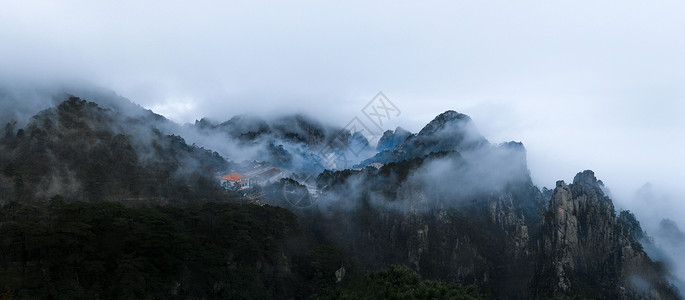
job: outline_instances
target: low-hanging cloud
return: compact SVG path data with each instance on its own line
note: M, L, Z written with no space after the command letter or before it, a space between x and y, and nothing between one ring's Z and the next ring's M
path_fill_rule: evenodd
M559 178L568 180L579 170L592 169L610 188L618 207L634 210L649 232L658 225L662 215L684 225L685 195L681 182L685 175L685 160L680 159L685 129L685 58L685 18L685 5L680 1L581 1L548 3L539 1L512 2L500 0L484 2L385 3L300 1L278 4L259 1L246 3L128 1L84 4L77 1L7 1L0 12L0 90L0 121L16 120L20 128L34 113L54 105L54 89L89 98L62 86L95 85L111 89L134 102L183 124L207 117L224 121L237 114L256 113L269 116L299 111L342 127L381 89L405 112L389 129L401 125L415 133L438 113L451 108L470 115L490 141L520 140L526 145L531 176L536 185L551 187ZM188 141L240 159L249 158L254 149L235 146L216 137L185 134ZM634 191L647 182L669 195L665 205L632 201Z

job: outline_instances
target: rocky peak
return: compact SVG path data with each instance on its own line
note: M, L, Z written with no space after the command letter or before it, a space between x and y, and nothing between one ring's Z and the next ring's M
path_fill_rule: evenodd
M473 123L470 117L464 114L456 112L452 110L449 110L437 116L419 132L418 136L428 135L433 134L451 126L462 126L465 124Z
M501 147L512 150L527 152L522 142L511 141L509 142L508 142L500 144Z
M390 162L410 159L425 156L435 152L448 151L468 151L478 149L490 144L479 132L469 116L450 110L437 116L417 134L413 135L409 135L400 143L393 148L381 150L376 156L362 162L362 164L376 162L386 163ZM380 146L385 148L385 142L400 134L406 134L396 129L396 133L386 131L384 143Z
M318 121L300 114L296 115L283 117L273 121L272 126L277 134L286 140L293 142L301 142L310 145L317 145L322 142L325 142L329 137L336 133L332 128L329 128Z
M195 128L204 129L214 128L212 127L216 126L215 123L207 118L203 118L199 120L196 120L194 124Z
M574 178L573 183L575 184L579 184L597 188L599 188L603 187L603 183L596 178L594 172L590 170L585 170L585 171L578 173Z
M685 241L685 234L681 232L677 224L673 221L669 219L663 219L660 223L657 231L657 235L661 237L668 238L671 242L678 243Z
M368 141L364 135L360 132L355 132L353 133L352 133L348 143L356 143L362 145L368 146Z
M254 132L268 132L269 128L268 124L262 119L258 117L246 115L240 115L232 117L230 120L218 125L218 127L228 130L231 135L238 137L247 133Z
M474 149L489 143L479 132L469 116L449 110L439 115L428 124L415 136L406 139L399 147L404 147L409 149L416 148L425 154L436 151L451 150L455 150L460 151Z
M400 127L397 127L394 131L390 130L385 131L383 135L380 139L377 146L377 151L381 151L394 148L408 138L412 133Z
M538 272L538 276L542 276L541 294L547 296L558 296L581 295L592 298L609 295L618 299L634 299L639 295L645 293L670 293L670 289L656 290L663 277L653 276L659 272L658 267L649 259L638 241L644 235L639 223L630 212L623 211L617 216L612 202L602 191L602 182L597 179L592 171L587 170L576 174L573 184L568 185L563 181L558 181L543 218L542 229L542 254L546 263ZM646 288L632 285L633 278L640 278L646 282Z
M398 126L395 130L394 133L395 135L402 136L407 136L411 135L411 132L403 128Z
M552 205L553 203L562 201L564 202L568 201L571 197L571 194L570 189L566 183L562 180L560 180L556 182L555 190L554 188L552 198Z

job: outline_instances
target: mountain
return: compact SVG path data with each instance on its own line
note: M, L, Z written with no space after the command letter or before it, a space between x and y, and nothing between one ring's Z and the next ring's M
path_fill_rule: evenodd
M371 272L393 264L410 266L425 278L475 283L487 294L499 299L544 299L549 297L580 296L590 298L644 299L676 299L680 296L670 280L671 274L646 254L640 241L646 237L635 217L628 211L616 212L612 202L604 193L604 185L588 170L577 174L571 186L559 181L555 189L540 191L531 181L526 162L526 150L520 142L492 144L477 133L469 117L449 110L438 116L417 134L410 136L390 151L384 150L366 162L379 161L386 163L381 169L367 168L361 170L327 171L317 177L322 193L311 207L295 210L318 221L304 224L331 241L357 266ZM275 191L269 203L288 207L288 201Z
M678 245L685 245L685 233L682 233L677 224L673 221L669 219L664 219L659 223L659 228L656 234L660 237L669 240L671 244Z
M383 149L373 157L361 162L361 166L376 162L383 163L425 156L433 152L452 150L462 151L475 150L489 142L481 135L478 132L470 117L466 115L449 110L439 115L416 134L408 134L402 130L394 135L390 133L383 142ZM392 148L386 147L388 139L399 139L406 135L401 142Z
M363 290L380 291L394 283L393 293L415 292L422 296L445 292L500 299L543 299L573 296L608 299L679 299L678 281L652 249L660 249L630 212L616 210L601 181L589 170L578 173L570 185L560 180L553 189L539 189L531 180L525 147L521 142L491 143L479 133L470 117L452 110L440 114L415 135L400 128L384 133L375 153L363 135L298 115L269 119L240 115L221 123L205 119L181 127L152 112L109 98L101 104L66 95L63 101L36 114L26 123L7 123L0 144L0 276L10 292L26 298L54 298L61 294L69 298L272 298L281 299L357 295ZM240 160L249 160L248 164L282 168L284 178L237 191L221 188L218 175L241 168ZM665 220L657 237L680 243L683 235L675 225ZM370 156L353 169L349 159Z
M323 124L318 121L303 115L292 115L279 117L271 120L265 120L255 116L241 115L222 123L216 123L206 119L196 121L193 126L185 128L186 135L192 136L195 143L218 149L233 161L265 161L279 168L296 173L318 174L325 169L344 169L359 161L358 157L364 157L373 151L367 140L362 134L333 126Z
M454 151L385 165L380 171L370 168L356 172L341 171L325 175L327 189L307 214L316 215L316 223L305 224L311 230L321 232L358 266L369 272L394 264L410 266L425 278L471 283L475 283L487 294L499 299L537 299L578 295L589 298L646 299L678 299L678 292L669 281L670 274L649 258L640 243L644 233L632 214L626 211L616 214L611 200L603 194L600 184L589 171L580 172L570 187L560 181L548 200L528 181L510 182L499 189L471 189L472 182L458 182L474 173L466 159ZM417 181L416 174L422 174L421 170L436 163L445 164L447 169L460 169L451 175L462 174L451 182L454 189L461 192L452 194L432 178L428 181Z
M187 145L182 137L164 134L154 125L165 120L160 116L151 114L146 116L130 117L73 96L57 106L40 112L32 118L25 128L15 129L11 123L7 124L4 135L0 141L0 165L3 171L0 180L3 184L3 200L39 201L56 195L88 201L95 199L113 201L181 201L192 194L214 195L221 192L213 177L214 172L229 168L229 163L215 152L198 147Z
M539 269L539 276L546 278L540 288L549 291L556 296L582 292L588 296L626 299L647 298L672 299L678 296L670 289L659 264L653 263L644 250L640 241L644 235L638 221L630 212L623 211L616 215L612 201L602 192L603 184L596 179L592 171L585 171L576 175L572 185L567 185L562 181L558 182L543 218L542 257L548 263Z
M412 133L400 127L397 127L394 131L388 130L384 132L382 137L379 140L375 151L381 152L385 150L390 150L394 148L408 138Z

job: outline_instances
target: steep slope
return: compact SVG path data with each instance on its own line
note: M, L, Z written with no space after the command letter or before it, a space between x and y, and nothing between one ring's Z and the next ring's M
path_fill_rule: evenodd
M543 223L542 253L544 263L539 271L539 287L544 294L558 296L575 294L587 297L607 297L625 299L634 299L640 297L659 299L674 299L674 295L659 266L650 260L639 241L643 234L639 224L631 213L624 211L616 215L612 201L602 192L603 184L596 179L592 171L585 171L576 175L572 185L567 185L562 181L558 182L544 216Z
M167 207L133 208L110 202L87 203L83 202L65 203L56 199L44 206L14 203L0 208L0 281L3 285L0 290L3 299L277 299L306 298L316 286L316 277L300 270L331 268L321 261L328 258L328 251L310 256L308 247L293 248L288 241L298 236L297 217L283 208L210 202L181 208ZM309 263L319 259L318 267ZM337 260L332 267L339 267Z
M179 136L165 135L145 118L133 118L75 97L70 97L57 107L43 111L33 117L26 127L15 131L11 124L7 126L5 135L0 141L0 166L3 170L2 189L5 201L10 199L33 200L46 199L58 194L66 197L84 200L136 200L157 202L180 201L187 197L215 197L221 192L213 177L215 172L228 167L228 162L215 152L188 145Z
M438 115L417 134L408 135L403 141L391 149L384 149L374 156L362 162L361 166L375 162L386 163L406 159L410 159L427 155L433 152L456 150L461 152L465 152L471 150L476 150L482 146L489 143L477 130L470 117L466 115L450 110Z
M231 159L238 161L266 161L279 168L300 173L318 174L325 169L342 169L349 168L363 157L368 157L372 151L366 138L360 133L324 124L311 118L301 115L293 115L276 118L272 120L265 120L258 117L244 115L234 117L225 122L217 124L206 119L199 120L191 127L186 129L195 131L200 134L195 134L191 131L187 132L199 144L206 145L223 152Z
M250 260L235 273L231 261L235 251L209 254L217 276L231 275L204 288L229 291L229 297L240 290L226 287L243 280L229 278L245 270L259 285L250 290L270 289L265 295L279 299L278 291L288 290L289 295L305 296L310 292L334 284L336 272L344 268L352 273L376 271L395 264L408 266L427 279L478 285L482 292L496 299L539 299L578 295L594 298L629 299L676 299L680 296L668 280L668 270L648 257L641 242L649 239L630 212L616 212L611 200L603 193L603 183L590 171L580 172L569 186L559 181L554 190L540 190L532 183L523 143L491 144L477 132L469 116L449 111L439 115L414 136L398 129L385 136L383 150L367 162L381 162L386 165L358 170L324 164L328 154L344 155L370 146L362 135L330 127L304 117L288 117L270 121L242 116L217 124L203 118L189 129L210 140L219 137L232 143L228 153L240 151L294 170L317 173L316 186L302 185L289 177L254 191L260 201L289 208L299 216L301 234L296 241L286 241L269 220L271 215L288 216L288 228L296 228L288 213L252 205L249 213L229 235L241 242L238 251L249 257L253 246L264 244L264 256ZM149 113L138 115L125 114L72 96L57 107L40 112L22 129L9 122L0 143L0 206L9 209L0 229L8 229L2 240L18 254L24 227L14 227L16 213L34 209L24 203L44 204L44 211L61 207L61 200L114 201L184 205L193 202L227 199L230 193L220 188L213 175L231 165L216 152L187 144L181 136L165 134L159 127L166 123L163 117ZM32 241L38 243L41 232L54 234L40 217L28 226L38 233ZM310 197L304 202L289 200L287 185ZM307 293L296 293L287 283L310 280ZM204 209L183 216L183 226L193 226ZM267 228L262 241L253 241L252 226ZM10 254L1 269L29 256ZM205 237L215 243L221 243L210 229ZM66 266L62 261L58 267L80 272L77 266ZM666 234L681 236L666 223ZM174 274L182 274L182 265L174 263ZM208 228L215 228L214 217L208 216ZM173 282L158 285L162 294ZM295 250L287 255L280 251L291 245ZM94 226L89 219L78 226ZM231 213L224 220L231 226ZM277 236L277 246L268 242ZM180 286L193 280L186 277ZM38 276L37 270L25 276ZM71 212L56 210L55 215ZM212 206L210 212L222 210Z
M436 153L420 158L388 164L379 169L367 168L362 171L327 172L319 176L322 186L326 186L325 192L304 215L315 214L318 222L304 225L326 236L354 262L356 267L366 271L378 270L395 263L410 266L425 278L445 280L478 285L488 294L501 298L526 298L529 294L528 288L533 277L535 264L530 258L535 251L534 240L539 234L539 209L543 203L539 191L527 179L506 181L506 177L496 178L473 177L484 171L472 162L453 151ZM480 179L502 187L486 187L485 183L475 184ZM448 181L452 184L448 189L444 184ZM274 193L274 199L281 194Z
M410 132L398 126L394 131L388 130L384 132L382 137L379 140L376 149L379 153L385 150L391 150L408 138L411 134Z
M653 238L645 237L642 241L648 254L653 258L665 263L674 274L670 281L681 291L685 291L685 267L683 261L679 259L685 251L685 235L674 221L669 219L662 219L657 229L653 234Z
M525 149L521 143L490 144L481 136L474 133L470 118L454 112L446 112L435 119L418 134L409 137L390 151L385 150L373 158L388 163L379 170L368 167L360 171L327 171L319 175L318 182L323 193L311 207L295 211L316 221L305 223L305 227L332 241L357 267L367 271L379 270L394 263L410 266L425 278L445 280L478 285L487 294L498 299L545 299L549 297L579 295L594 298L643 299L678 299L679 293L667 280L670 276L661 264L652 262L639 243L645 236L636 219L628 212L616 213L612 201L602 193L603 186L590 171L580 172L569 187L560 182L553 191L541 192L531 181L527 167ZM276 186L271 195L271 203L289 207Z
M446 159L442 154L389 164L379 170L371 168L356 172L345 171L322 174L319 179L327 179L327 190L311 208L297 210L303 217L304 226L331 241L352 261L354 267L367 271L373 271L395 264L407 265L426 278L437 279L477 285L487 294L498 299L539 299L579 295L592 298L633 299L679 299L679 293L667 280L670 276L660 263L654 263L647 255L639 241L645 236L632 214L625 211L616 214L611 200L603 195L598 181L589 183L583 179L593 175L590 171L579 173L573 185L567 186L560 182L549 202L545 203L539 190L529 183L512 183L499 190L483 190L465 195L457 194L450 196L430 185L414 182L412 177L421 167ZM458 161L464 160L453 153L446 155ZM463 187L456 183L457 191ZM279 192L272 195L278 199Z

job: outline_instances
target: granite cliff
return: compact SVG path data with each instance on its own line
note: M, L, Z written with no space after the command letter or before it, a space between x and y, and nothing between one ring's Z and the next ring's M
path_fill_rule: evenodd
M538 188L531 179L522 142L491 143L479 133L470 117L452 110L440 114L415 135L400 128L384 133L375 152L355 168L342 167L324 169L319 146L334 144L333 155L342 155L352 147L369 150L368 142L361 134L338 129L302 116L265 120L241 115L221 124L204 119L182 128L149 111L125 112L69 96L65 101L34 116L23 129L9 122L0 141L0 213L5 251L0 254L0 275L29 281L13 281L13 287L26 292L40 269L15 267L49 264L67 278L85 274L79 266L49 253L41 237L62 233L49 231L57 216L72 216L72 207L97 214L112 201L130 206L156 207L141 212L116 206L116 214L156 215L156 209L170 218L190 210L175 224L191 239L213 242L217 248L206 253L192 247L167 263L176 274L158 273L165 279L150 289L140 288L140 295L169 295L182 297L184 289L200 296L240 295L241 290L231 282L247 283L232 277L245 272L255 285L248 289L270 298L307 297L346 284L350 278L404 264L425 279L477 286L480 292L495 299L541 299L570 296L606 299L681 299L664 261L644 250L656 248L630 211L617 211L602 182L589 170L578 173L570 185L560 180L553 189ZM241 191L223 190L214 176L228 169L246 152L266 163L312 174L307 183L295 176ZM226 156L188 142L174 131L197 134L194 141L232 141ZM108 233L109 227L99 227L97 217L80 220L78 233L90 237ZM194 264L188 253L205 253L199 260L212 265L212 276L182 277L185 268L201 273L207 266ZM674 244L681 243L683 234L666 220L658 234L670 237ZM99 284L67 280L68 284L100 296ZM227 244L215 232L222 221L237 229L223 232L238 244ZM284 186L294 186L308 201L291 201ZM15 216L33 210L30 226L14 226L24 219ZM231 202L221 220L213 216L222 208L212 202ZM106 261L116 261L136 250L125 245L128 253L112 253ZM118 221L112 225L122 237L127 222ZM260 206L266 204L281 206L292 212ZM279 231L280 223L287 222L288 234ZM198 226L200 211L208 224ZM246 253L244 259L233 259L235 252ZM86 258L100 261L96 250ZM261 248L258 258L247 255ZM167 206L184 208L177 212ZM144 223L147 218L131 219ZM28 233L33 239L21 240Z
M368 168L358 171L325 172L319 176L320 186L326 189L315 206L299 211L305 215L317 215L316 230L337 246L358 267L370 272L392 264L403 264L411 267L424 277L478 285L487 294L499 299L545 299L550 297L579 296L590 298L639 299L680 299L678 291L668 280L671 276L661 263L652 261L640 243L646 236L635 217L628 211L616 211L611 199L604 194L604 184L589 170L578 173L570 186L559 180L553 190L540 190L531 181L526 163L526 150L520 142L492 144L477 133L469 117L449 110L440 115L417 134L410 135L392 149L385 149L366 162L381 162L386 164L379 170Z

